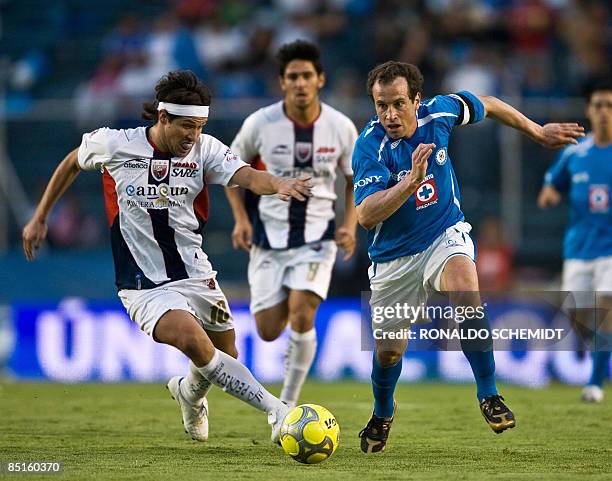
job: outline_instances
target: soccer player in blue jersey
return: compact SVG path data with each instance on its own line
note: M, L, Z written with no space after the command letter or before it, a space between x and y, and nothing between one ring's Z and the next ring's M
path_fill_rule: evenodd
M560 203L562 193L567 193L570 205L570 215L564 242L564 255L562 290L574 293L576 327L586 328L593 332L592 374L582 393L582 399L587 402L601 402L604 396L603 384L608 374L612 342L612 316L606 315L612 308L612 210L610 206L610 195L612 191L612 83L597 85L589 95L586 113L593 131L577 145L570 145L562 151L557 161L546 173L543 186L537 201L541 209ZM593 319L593 292L602 292L596 297L597 314L600 318Z
M430 292L435 291L447 294L452 305L482 310L474 258L474 246L468 234L471 228L461 210L459 187L452 166L448 150L449 138L454 126L478 122L486 116L517 129L544 146L553 148L576 142L576 138L583 135L583 128L575 124L549 124L540 126L495 97L480 97L466 91L421 100L423 78L417 66L391 61L375 67L368 75L367 87L377 114L367 125L356 142L353 157L355 202L359 224L368 230L369 254L372 264L369 270L373 327L382 333L408 327L416 320L406 318L400 310L395 318L375 316L396 305L424 305ZM385 447L395 410L394 390L401 371L402 358L408 340L375 337L376 346L371 374L374 397L374 413L360 434L362 450L367 453L382 451ZM490 427L498 433L515 426L514 416L496 389L494 360L491 341L477 343L462 340L461 345L474 373L481 411ZM476 317L461 324L471 328L488 328L486 317Z

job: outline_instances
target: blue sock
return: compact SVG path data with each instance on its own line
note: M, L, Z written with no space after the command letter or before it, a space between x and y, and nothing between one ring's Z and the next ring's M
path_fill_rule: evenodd
M381 417L389 417L393 416L394 406L394 391L402 369L402 359L396 364L386 368L381 366L378 361L374 352L373 357L371 379L374 398L374 415Z
M486 397L499 394L496 387L495 365L492 340L489 336L489 339L485 340L478 339L474 340L462 340L461 344L463 352L470 364L476 383L478 400L481 401ZM477 329L490 329L489 323L485 314L482 319L474 318L463 322L461 327L468 329L472 328Z
M477 390L477 397L480 402L486 397L498 394L496 386L495 369L493 350L481 352L477 351L463 351L470 364L476 382Z
M592 353L592 357L593 363L591 376L588 385L595 385L603 388L604 382L608 375L608 369L611 355L612 341L612 333L605 333L601 332L596 334L594 349Z

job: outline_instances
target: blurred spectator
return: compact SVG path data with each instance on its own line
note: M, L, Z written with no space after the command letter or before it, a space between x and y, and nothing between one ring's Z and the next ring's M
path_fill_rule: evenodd
M175 0L172 2L174 5L174 11L177 16L183 23L189 27L194 27L205 18L212 15L217 5L217 0Z
M10 78L11 87L17 90L24 91L30 90L45 77L49 69L49 63L47 55L40 49L33 49L12 65L12 70Z
M62 249L79 248L85 248L95 246L100 243L102 227L97 219L82 213L77 196L68 193L56 206L49 217L48 240L53 247Z
M443 92L454 92L462 90L467 90L478 95L499 95L499 79L495 70L494 53L489 49L471 45L467 45L461 48L461 51L456 53L457 56L452 63L458 67L449 70L449 74L443 81Z
M513 271L513 252L511 246L506 242L502 226L498 218L494 217L487 217L481 222L478 236L476 244L477 248L477 257L476 261L480 287L482 291L505 291L511 288L514 274Z
M234 63L242 59L245 53L247 46L247 34L246 29L235 26L230 26L223 23L218 10L214 15L204 20L198 27L195 32L195 42L199 58L202 64L214 71L222 69L229 64Z
M567 41L570 53L566 66L568 71L571 93L581 95L587 85L597 78L608 76L612 73L612 20L610 12L610 3L585 0L576 0L571 7L564 12L562 20L559 24L559 29L562 36Z
M79 87L75 95L75 106L77 119L77 123L82 130L90 130L100 125L110 124L115 117L118 89L117 83L119 75L123 67L123 59L118 55L110 55L99 66L95 74L90 80Z
M127 64L132 58L141 54L144 49L147 38L145 29L139 17L133 13L128 13L120 19L116 27L102 43L102 52L104 56L118 57Z

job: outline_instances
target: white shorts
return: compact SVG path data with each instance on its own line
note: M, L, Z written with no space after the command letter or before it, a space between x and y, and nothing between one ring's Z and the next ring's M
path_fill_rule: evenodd
M574 296L575 307L579 308L592 307L595 305L595 292L605 292L612 293L612 256L598 258L591 260L571 259L565 260L563 266L562 287L562 291L572 292Z
M138 324L143 331L153 337L154 328L161 317L170 310L183 310L192 314L199 322L205 330L214 331L226 331L234 328L232 315L226 298L214 277L206 279L193 278L174 281L152 289L134 290L122 289L118 294L131 319Z
M451 257L459 255L467 256L474 261L475 255L474 244L469 234L472 226L466 222L460 222L450 227L433 242L426 250L414 255L401 257L388 262L371 264L369 271L371 294L370 304L372 312L372 326L376 329L387 329L408 328L412 323L427 322L427 319L408 319L394 315L382 315L382 309L399 305L417 306L426 306L429 295L434 291L440 291L441 274L447 262Z
M248 278L251 296L250 309L253 314L281 303L288 296L287 289L311 291L324 300L327 296L337 249L335 242L330 240L284 250L278 250L264 249L255 245L251 249L248 270Z

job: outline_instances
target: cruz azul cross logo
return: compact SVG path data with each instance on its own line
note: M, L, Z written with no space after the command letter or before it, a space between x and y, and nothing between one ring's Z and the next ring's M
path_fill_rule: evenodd
M429 206L437 203L438 195L436 186L435 181L433 178L433 174L429 174L419 186L416 191L415 195L416 201L416 210L420 210Z
M596 212L601 213L608 212L609 208L609 191L607 185L590 185L589 188L589 207L591 212Z

